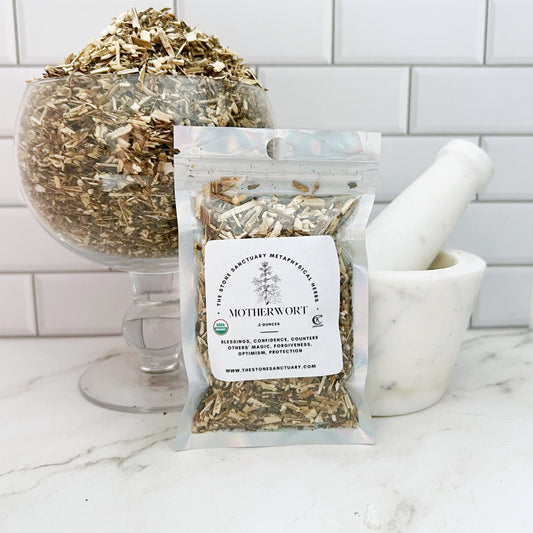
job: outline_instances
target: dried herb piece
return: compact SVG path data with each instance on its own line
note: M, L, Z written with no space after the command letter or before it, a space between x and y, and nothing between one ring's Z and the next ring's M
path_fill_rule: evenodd
M109 256L147 258L176 257L178 238L174 197L173 168L173 125L267 127L271 125L271 115L264 91L237 55L220 45L218 39L194 30L166 10L158 11L151 8L141 12L134 9L117 18L99 39L94 39L77 55L72 54L60 65L46 67L45 79L33 82L28 89L18 131L18 153L23 186L31 204L46 225L66 242L93 253Z
M340 272L340 309L339 324L343 356L343 369L339 374L328 376L226 382L215 379L210 370L207 340L206 303L204 269L204 247L207 242L214 239L231 239L329 235L335 239L340 225L350 216L358 201L355 197L337 196L316 197L302 194L284 197L274 195L254 197L230 190L237 183L220 180L209 184L195 199L195 215L203 227L203 239L196 243L196 260L198 264L198 306L197 341L208 381L208 387L197 409L192 431L196 433L225 430L255 431L294 428L330 428L347 427L354 428L358 426L358 410L343 383L350 378L353 368L352 274L350 262L337 244Z
M234 52L222 46L216 37L208 35L190 27L183 21L178 21L168 8L160 10L150 8L139 13L133 8L115 19L112 24L104 31L101 37L90 41L83 50L76 54L71 54L59 65L45 67L45 78L64 77L73 73L96 74L129 74L136 73L141 82L144 74L158 75L163 74L210 77L216 79L227 79L251 85L260 85L253 73Z

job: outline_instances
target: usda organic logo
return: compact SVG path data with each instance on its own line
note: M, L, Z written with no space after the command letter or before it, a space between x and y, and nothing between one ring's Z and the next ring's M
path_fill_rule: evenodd
M214 330L217 335L224 335L228 332L229 327L228 323L223 319L219 319L214 322L213 327Z

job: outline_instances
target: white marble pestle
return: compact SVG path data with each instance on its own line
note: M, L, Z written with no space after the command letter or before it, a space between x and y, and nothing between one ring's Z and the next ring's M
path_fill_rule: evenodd
M439 252L465 209L474 196L488 184L493 172L493 165L487 154L477 146L467 141L457 139L449 142L439 151L433 165L428 169L389 204L367 228L367 249L369 270L426 270Z
M492 174L492 161L480 148L466 141L452 140L441 149L434 164L396 198L375 220L368 228L367 247L369 258L369 360L366 387L366 395L372 415L393 415L409 413L428 407L439 400L446 390L480 285L486 264L480 257L458 250L440 250L469 202L488 182Z

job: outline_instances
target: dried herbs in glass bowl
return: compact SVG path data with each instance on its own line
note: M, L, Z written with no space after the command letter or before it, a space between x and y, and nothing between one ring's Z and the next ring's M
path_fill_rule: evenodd
M272 115L265 91L237 55L221 46L216 38L201 33L178 21L169 12L149 9L140 13L133 10L116 19L100 39L91 41L77 56L70 55L62 65L46 68L45 78L29 82L20 112L17 133L18 158L23 190L34 213L54 236L77 251L108 265L129 270L173 270L177 262L178 237L173 184L173 145L172 134L174 125L257 127L272 127Z

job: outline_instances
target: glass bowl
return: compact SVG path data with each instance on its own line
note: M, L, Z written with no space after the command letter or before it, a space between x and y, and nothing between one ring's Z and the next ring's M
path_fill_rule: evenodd
M255 85L219 79L166 75L145 75L141 82L138 74L73 74L69 77L42 79L29 82L19 111L16 133L17 158L22 190L29 209L54 238L75 252L112 268L131 272L134 288L134 302L124 317L123 336L138 355L121 354L98 363L87 370L80 380L81 391L88 399L102 406L134 412L162 411L180 408L184 398L186 381L180 364L181 336L178 284L178 231L174 197L173 158L178 151L173 148L173 129L174 125L254 127L273 127L273 115L264 89Z

